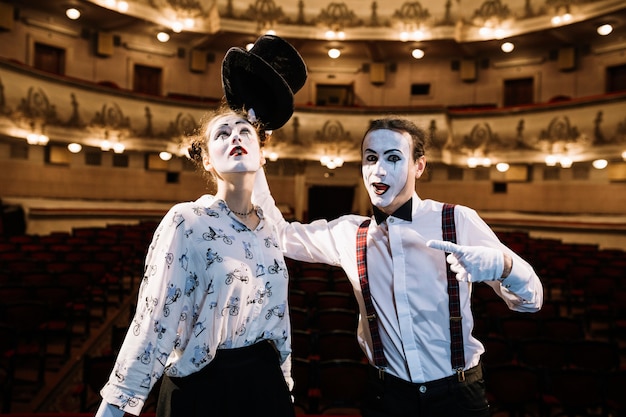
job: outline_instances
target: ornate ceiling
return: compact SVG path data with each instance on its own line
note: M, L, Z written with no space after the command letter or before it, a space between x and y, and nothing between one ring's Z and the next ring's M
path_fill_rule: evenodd
M59 1L38 0L19 0L21 6L33 6L62 16L65 8L71 5L81 8L83 25L86 21L96 30L143 33L152 37L159 29L172 33L172 40L196 48L222 51L233 45L242 45L255 39L261 33L271 30L293 42L304 56L325 55L330 46L340 47L343 56L375 61L410 59L410 50L417 45L429 56L457 58L461 56L481 57L497 50L502 38L514 38L517 48L542 49L548 44L571 45L583 42L595 33L596 26L608 22L613 24L617 33L611 37L623 40L626 35L626 3L622 0L427 0L417 1L395 0L347 0L338 2L314 0L74 0ZM335 31L335 39L328 39L328 30ZM558 24L553 18L562 19Z

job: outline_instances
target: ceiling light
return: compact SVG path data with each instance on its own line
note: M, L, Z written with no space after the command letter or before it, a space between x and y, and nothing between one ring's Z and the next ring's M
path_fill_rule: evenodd
M478 164L478 158L474 157L469 157L467 160L467 166L470 168L476 168Z
M159 32L156 37L157 37L158 40L163 43L168 42L170 38L170 36L168 33L164 32Z
M160 152L159 155L160 159L164 161L168 161L172 158L172 154L170 152L162 151L164 152Z
M509 170L510 166L509 164L504 162L501 162L496 165L496 169L500 172L506 172Z
M250 51L254 45L254 43L250 42L251 43L247 43L245 48L246 48L247 51Z
M621 155L622 159L626 161L626 151L623 151Z
M336 48L330 48L328 51L328 56L333 59L337 59L341 54L340 50Z
M275 30L271 29L269 29L264 33L267 35L273 35L275 36L277 34Z
M603 169L607 167L608 165L608 161L604 159L597 159L599 160L595 160L592 162L592 166L597 169Z
M597 27L597 33L602 36L605 36L609 34L613 31L613 29L612 25L608 24L604 24Z
M74 8L68 8L66 11L66 15L69 19L73 20L77 20L81 15L80 11L78 9Z
M82 146L80 144L76 143L71 143L67 145L68 150L73 153L78 153L82 150Z
M413 58L418 59L420 59L424 57L425 53L422 49L416 48L414 50L413 48L411 55L412 53Z
M279 158L279 157L278 153L274 152L270 152L268 156L268 159L273 162L277 161Z
M111 142L105 139L100 142L100 149L105 152L109 151L111 148Z
M501 46L501 50L506 53L509 53L513 51L514 47L515 47L513 43L509 42L504 42Z

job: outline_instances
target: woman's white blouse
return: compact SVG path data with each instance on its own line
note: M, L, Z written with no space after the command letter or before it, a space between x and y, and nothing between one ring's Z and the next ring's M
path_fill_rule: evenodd
M227 349L248 346L265 339L272 341L280 354L285 379L291 389L290 363L291 341L287 299L288 273L282 253L277 243L276 231L264 218L262 210L256 209L261 220L256 230L250 230L232 213L223 200L206 195L193 202L180 203L172 207L162 220L155 233L147 253L144 276L139 291L136 311L108 382L100 392L104 400L138 416L151 389L163 373L173 377L183 377L199 371L215 357L217 349Z

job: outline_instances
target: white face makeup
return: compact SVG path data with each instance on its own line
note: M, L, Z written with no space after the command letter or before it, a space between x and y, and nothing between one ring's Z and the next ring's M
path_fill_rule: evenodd
M245 119L238 115L233 113L228 113L214 119L209 125L206 134L206 138L209 152L208 161L205 160L205 168L209 162L213 169L219 173L240 172L255 172L261 167L261 154L259 141L257 133L253 126Z
M404 203L412 193L413 189L407 190L407 182L412 161L410 138L408 134L386 129L370 131L364 139L362 149L362 170L363 180L373 205L380 208L389 207L400 195Z

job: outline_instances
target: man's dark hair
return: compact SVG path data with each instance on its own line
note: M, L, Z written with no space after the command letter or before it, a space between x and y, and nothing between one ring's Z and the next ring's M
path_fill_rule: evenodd
M391 118L385 118L372 120L368 128L363 137L364 139L370 131L385 129L392 130L402 133L407 132L412 139L413 149L413 155L414 161L425 155L426 136L425 132L411 121L407 119L389 117Z

